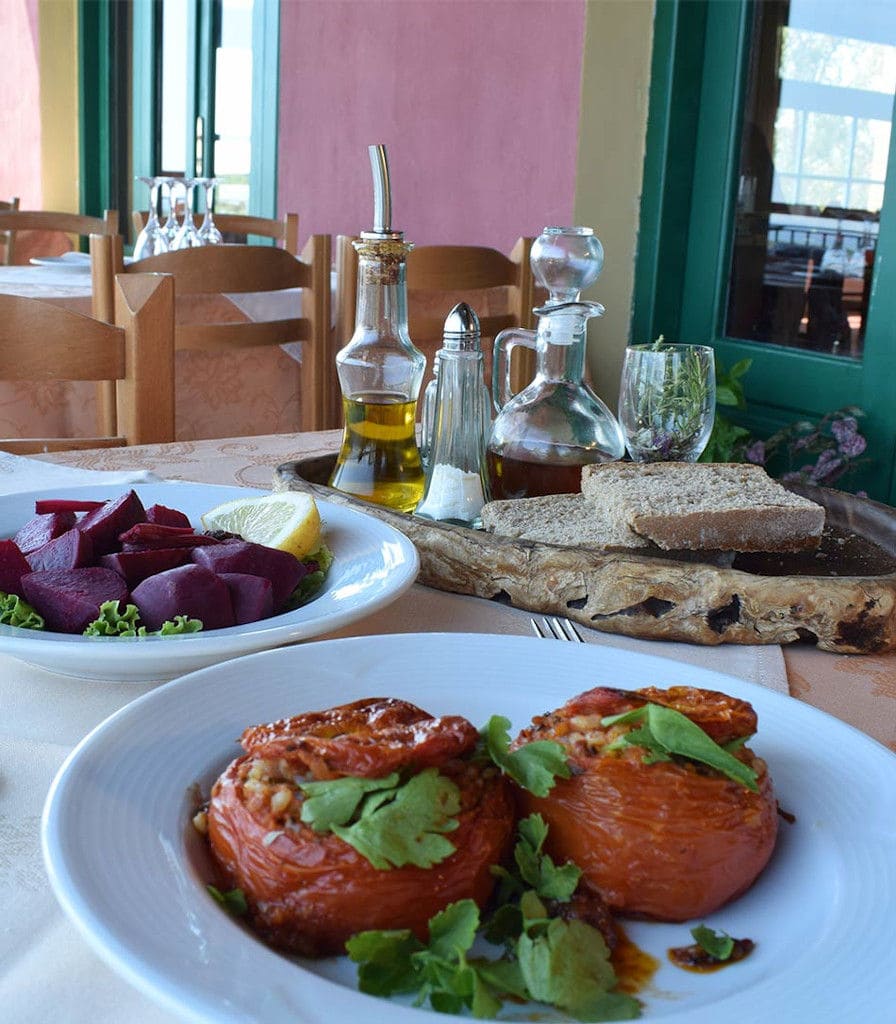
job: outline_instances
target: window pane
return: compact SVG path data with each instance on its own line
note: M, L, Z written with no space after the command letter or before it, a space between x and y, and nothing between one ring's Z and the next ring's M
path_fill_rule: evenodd
M187 29L188 21L187 0L163 0L162 15L162 76L161 173L166 174L184 175L186 170L187 116L187 73L188 69L187 50Z
M886 175L896 71L896 4L825 5L809 0L791 0L790 4L757 3L740 156L740 173L726 329L729 336L861 358L865 316Z
M214 171L219 183L216 193L215 207L220 213L248 213L249 177L251 150L252 76L252 16L253 0L223 0L221 7L221 43L216 52L215 123Z

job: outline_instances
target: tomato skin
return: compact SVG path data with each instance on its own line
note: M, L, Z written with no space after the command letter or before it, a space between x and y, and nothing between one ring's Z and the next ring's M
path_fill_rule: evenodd
M553 738L567 746L572 778L558 781L546 799L521 791L517 794L522 814L541 813L549 827L546 849L556 861L572 860L582 869L585 880L600 891L611 909L624 915L674 922L706 916L748 889L769 861L776 841L778 816L771 778L764 762L744 746L737 756L758 773L758 793L713 771L684 761L644 762L644 751L635 746L604 752L600 717L624 712L651 699L675 707L716 737L735 738L755 729L755 715L746 703L715 692L684 688L622 692L601 688L572 699L566 706L534 720L534 727L524 731L515 743Z
M448 859L428 869L409 866L379 871L349 845L332 833L319 833L296 821L287 828L268 808L248 797L243 784L253 759L245 756L232 763L214 785L208 812L208 834L213 854L233 885L245 890L252 924L260 936L274 946L306 956L323 956L343 953L347 938L366 929L410 929L424 942L428 937L428 919L453 901L471 897L482 907L490 896L495 882L489 866L503 861L512 839L515 809L510 785L494 770L455 762L440 769L460 787L461 803L458 829L445 835L457 849ZM265 845L265 837L282 829L282 833Z
M366 698L322 711L310 712L247 729L240 740L246 752L268 759L283 758L319 780L348 776L378 778L397 770L412 768L417 771L463 755L473 749L478 740L478 732L470 722L459 716L435 717L408 702L393 698Z

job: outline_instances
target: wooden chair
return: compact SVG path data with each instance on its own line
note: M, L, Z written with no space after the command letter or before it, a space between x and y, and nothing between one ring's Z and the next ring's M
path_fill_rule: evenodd
M278 219L245 215L223 214L214 214L214 222L227 240L231 236L245 242L251 236L270 238L282 244L282 248L294 255L298 255L298 235L299 223L297 214L289 213ZM132 214L132 221L136 235L142 230L148 219L148 211L134 210ZM198 229L201 225L205 216L201 213L195 213L194 222Z
M0 232L7 232L6 263L13 263L16 233L22 231L58 232L70 235L87 237L93 234L106 235L116 235L118 231L118 212L114 210L105 210L103 217L98 217L55 211L44 211L21 210L17 208L9 210L0 209Z
M277 247L228 244L174 251L124 265L120 237L91 236L91 250L94 297L108 293L108 282L115 273L166 273L175 279L175 350L228 351L246 347L274 346L303 341L301 363L302 383L300 417L302 430L316 430L324 427L324 407L335 371L324 359L329 340L331 314L331 236L311 236L300 258ZM236 309L226 296L253 293L286 293L278 302L294 303L291 316L255 321L241 314L238 322L233 319ZM201 315L190 314L191 303L201 303ZM301 298L291 296L294 289L301 289Z
M0 231L0 246L2 246L2 259L0 259L0 265L10 266L12 262L14 239L14 233L11 231L5 231ZM19 209L19 197L12 197L11 201L0 201L0 212L15 211Z
M49 302L18 296L0 295L0 379L20 381L116 381L117 431L116 435L79 438L22 438L0 439L0 448L15 454L169 442L174 440L173 280L159 275L121 276L116 283L115 324L109 324Z
M495 336L502 330L512 327L533 327L532 309L536 304L536 287L528 262L533 238L519 238L509 255L488 247L449 245L420 246L412 249L407 258L407 282L410 335L415 345L427 356L429 377L435 353L441 346L445 318L456 303L466 300L474 309L480 319L487 384L491 382L492 347ZM335 322L330 354L331 361L353 334L356 312L358 259L350 236L336 236L336 271ZM531 379L534 363L527 360L525 350L515 362L512 382L516 391ZM341 423L341 397L337 388L331 391L329 413L333 426Z

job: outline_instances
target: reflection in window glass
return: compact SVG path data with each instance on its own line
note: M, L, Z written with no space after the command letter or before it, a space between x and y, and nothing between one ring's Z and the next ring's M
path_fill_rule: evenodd
M727 335L861 359L866 312L886 176L896 75L896 4L868 0L860 5L820 4L807 0L756 4L751 69L746 94L733 251L726 328Z

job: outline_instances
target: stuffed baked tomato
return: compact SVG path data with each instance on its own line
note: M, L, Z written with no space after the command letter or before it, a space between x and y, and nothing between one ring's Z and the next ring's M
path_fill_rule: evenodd
M743 744L756 730L756 716L750 704L717 692L685 687L631 691L597 688L580 695L556 711L537 718L515 741L515 746L541 739L555 740L565 747L572 777L558 780L546 799L521 791L519 795L525 813L540 812L549 826L547 848L556 861L572 860L615 912L664 921L683 921L708 914L742 893L753 883L771 857L777 833L777 806L766 764ZM698 752L704 761L675 751Z
M502 861L512 840L515 810L510 786L496 768L471 759L479 734L467 719L453 716L437 718L402 700L370 698L321 712L311 713L246 730L241 739L246 755L235 760L214 784L206 816L210 850L231 884L245 893L250 922L263 939L280 948L313 957L341 953L349 936L370 929L409 928L425 942L429 918L453 901L470 898L482 906L491 895L494 881L489 866Z

